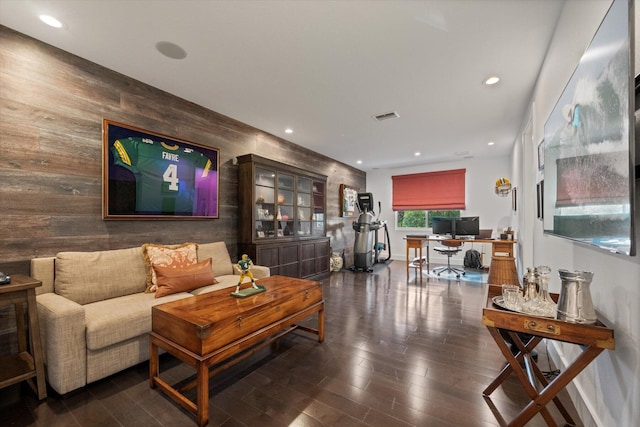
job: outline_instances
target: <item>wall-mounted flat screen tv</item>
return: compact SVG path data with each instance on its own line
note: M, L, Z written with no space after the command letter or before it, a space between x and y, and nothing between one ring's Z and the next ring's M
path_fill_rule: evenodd
M544 232L602 248L615 253L635 255L634 226L635 181L633 169L634 157L634 114L633 41L630 35L633 29L632 2L628 0L615 0L612 4L545 124L544 155Z

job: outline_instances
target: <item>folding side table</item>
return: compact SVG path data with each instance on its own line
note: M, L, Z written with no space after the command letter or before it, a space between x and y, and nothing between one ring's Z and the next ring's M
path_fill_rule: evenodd
M410 267L418 270L420 272L416 276L422 280L422 276L423 266L422 262L423 254L423 247L426 247L426 264L428 270L429 264L429 240L427 236L405 236L406 246L406 269L407 281L409 278L409 271ZM409 256L410 249L413 249L413 256L419 258L419 264L415 266Z
M539 412L549 426L557 426L546 406L549 402L553 402L568 424L575 424L568 412L557 396L569 383L605 349L615 349L614 331L599 321L592 325L573 323L551 318L542 317L505 310L494 304L493 298L501 295L501 286L489 284L482 322L486 326L508 363L495 380L483 391L483 395L501 426L523 426ZM530 354L537 344L544 338L576 344L582 349L582 353L557 377L548 381ZM532 401L510 422L506 422L489 397L512 373L515 374ZM501 331L508 334L520 351L514 356L501 334ZM520 334L531 336L528 342L523 342ZM557 300L558 294L552 294L552 298Z

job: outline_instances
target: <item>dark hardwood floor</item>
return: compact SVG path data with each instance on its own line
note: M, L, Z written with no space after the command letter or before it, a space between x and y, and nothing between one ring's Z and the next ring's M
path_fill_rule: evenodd
M210 383L210 426L499 426L481 392L506 364L480 319L486 285L482 283L428 278L406 281L404 261L396 261L387 265L377 264L373 273L335 272L323 281L326 310L326 340L317 344L317 337L297 331L281 339L277 345L263 350L212 379ZM39 402L25 383L0 390L0 426L195 426L194 419L158 390L149 388L147 363L143 363L62 397L49 390L49 397ZM524 390L513 376L492 395L493 402L508 421L529 401ZM164 379L180 381L192 375L192 369L166 354L161 357L161 370ZM550 369L544 345L538 347L541 368ZM580 420L564 392L561 397L575 420ZM545 421L538 415L527 425L544 427ZM311 327L316 321L315 316L308 321ZM561 421L554 407L551 412Z

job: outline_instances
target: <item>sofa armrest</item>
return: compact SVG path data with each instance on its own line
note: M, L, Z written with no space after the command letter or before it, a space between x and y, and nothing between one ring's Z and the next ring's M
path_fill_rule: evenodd
M57 393L64 394L86 385L86 366L85 311L81 305L54 293L45 293L36 297L48 382Z
M270 268L264 266L254 265L251 267L251 271L253 275L256 280L262 278L269 277L270 275ZM240 274L236 268L233 269L234 275L239 276Z

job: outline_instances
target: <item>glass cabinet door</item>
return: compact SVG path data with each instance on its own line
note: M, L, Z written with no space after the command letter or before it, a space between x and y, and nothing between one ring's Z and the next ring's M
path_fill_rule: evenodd
M312 186L313 213L312 218L312 234L324 236L325 234L325 203L324 205L325 197L325 182L313 181Z
M307 236L311 235L312 218L311 199L311 180L306 178L298 177L297 184L296 216L297 222L297 234L303 236Z
M275 171L271 170L257 168L255 172L255 186L254 190L255 194L256 212L255 222L256 238L267 238L275 236L275 221L276 215L275 192Z
M278 173L276 216L277 222L277 237L292 236L295 234L294 226L295 220L294 203L294 176L292 175Z

